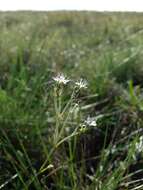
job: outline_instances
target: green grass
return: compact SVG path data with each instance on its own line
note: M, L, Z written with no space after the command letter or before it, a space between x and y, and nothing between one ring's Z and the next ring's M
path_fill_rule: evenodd
M4 12L0 14L0 189L25 190L41 190L45 189L58 190L134 190L143 189L142 177L143 173L142 133L143 119L143 59L142 55L143 51L143 14L139 13L119 13L73 12ZM65 85L56 83L53 78L62 72L70 81ZM81 88L77 87L76 82L82 78L88 82L87 88ZM90 116L93 123L88 125L87 120Z

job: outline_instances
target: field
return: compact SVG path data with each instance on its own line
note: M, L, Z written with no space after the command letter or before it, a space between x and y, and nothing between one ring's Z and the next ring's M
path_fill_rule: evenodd
M128 13L66 12L1 12L0 15L0 190L41 190L45 189L54 190L143 190L143 138L143 14L139 13Z

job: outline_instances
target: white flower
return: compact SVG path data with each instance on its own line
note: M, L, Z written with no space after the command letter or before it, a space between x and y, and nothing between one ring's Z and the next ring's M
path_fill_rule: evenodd
M78 80L80 81L75 82L75 84L79 89L83 88L86 89L87 87L87 81L82 79Z
M96 119L93 117L88 116L86 120L84 121L85 125L89 126L93 126L93 127L97 126Z
M67 78L62 74L59 74L55 77L53 77L53 80L59 84L63 84L66 85L70 80Z

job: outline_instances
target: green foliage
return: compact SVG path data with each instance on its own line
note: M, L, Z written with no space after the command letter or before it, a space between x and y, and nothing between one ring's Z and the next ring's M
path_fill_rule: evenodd
M142 189L142 180L137 174L142 175L142 161L143 157L142 148L143 143L142 139L143 111L143 65L142 50L143 34L142 25L143 23L142 14L122 13L70 12L24 12L6 13L0 13L0 135L0 189L13 189L17 190L22 189L28 190L34 189L38 190L42 189L69 190L91 190ZM66 75L60 75L63 81L56 81L55 76L63 73Z

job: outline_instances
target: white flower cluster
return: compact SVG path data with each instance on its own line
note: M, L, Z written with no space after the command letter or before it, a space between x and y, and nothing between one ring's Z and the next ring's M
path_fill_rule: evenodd
M63 74L58 74L57 76L53 77L53 79L56 83L65 85L71 81L69 78L68 78ZM87 81L83 79L79 79L81 80L75 82L75 87L76 87L80 89L86 89L87 87Z
M86 126L90 126L94 127L97 126L96 119L93 117L88 116L86 120L85 119L84 123Z
M55 78L54 76L53 79L56 83L60 84L64 84L65 85L69 82L71 81L62 74L58 74Z
M83 89L81 88L86 89L87 87L87 81L82 79L78 80L80 81L75 82L76 87L78 87L79 89Z

